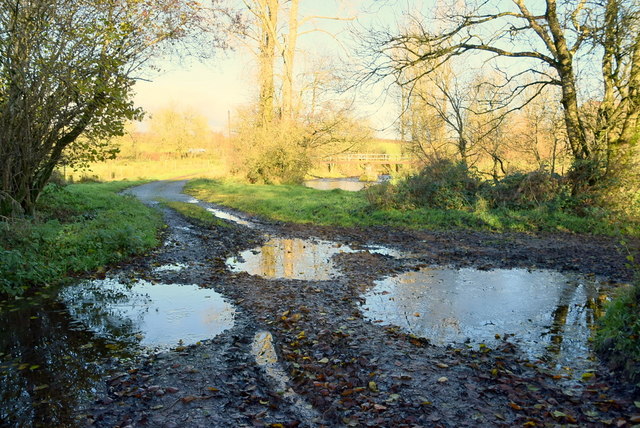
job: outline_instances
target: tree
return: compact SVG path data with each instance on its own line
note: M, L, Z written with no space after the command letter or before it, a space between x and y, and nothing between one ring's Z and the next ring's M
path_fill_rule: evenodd
M639 3L619 0L604 0L600 1L570 0L559 3L555 0L531 1L529 9L525 0L512 0L504 2L468 1L466 10L453 12L447 16L449 27L437 32L430 31L422 22L399 34L382 31L373 32L369 40L377 54L369 67L369 75L378 77L399 76L403 70L418 63L429 64L433 71L452 58L477 53L485 53L496 60L497 67L503 66L508 83L515 82L526 76L534 76L512 87L505 102L519 101L521 106L530 100L521 96L526 88L535 86L537 95L545 86L554 86L560 89L567 139L573 159L575 185L593 186L621 167L619 160L626 157L634 145L638 134L640 95L640 54ZM601 54L601 72L599 78L602 88L599 131L592 135L588 133L581 112L579 94L587 81L579 81L577 73L577 61L587 58L592 60L596 53ZM416 57L396 55L398 51L415 52L415 45L423 48Z
M173 151L179 156L184 157L190 149L202 148L210 135L210 131L206 117L191 109L180 109L173 107L167 107L157 111L152 115L150 123L151 130L163 150Z
M173 42L184 39L206 24L205 10L198 2L130 0L105 1L98 0L0 0L0 217L33 213L37 199L54 169L64 159L69 164L104 159L114 156L116 149L104 141L109 137L122 134L125 121L141 117L141 111L131 103L132 88L143 65Z

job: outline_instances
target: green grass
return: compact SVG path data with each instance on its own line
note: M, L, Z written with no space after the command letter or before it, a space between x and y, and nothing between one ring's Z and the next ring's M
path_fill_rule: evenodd
M204 208L194 204L184 202L160 200L161 204L174 210L186 217L189 218L206 227L231 227L228 223L218 218Z
M599 328L595 337L595 348L613 367L620 369L632 380L636 381L640 380L640 279L635 284L625 289L605 307L606 314L599 322Z
M539 231L563 231L567 232L612 235L624 234L639 236L640 232L636 224L622 224L596 218L580 217L557 211L551 211L545 208L531 210L481 209L471 211L434 209L375 209L368 202L363 192L350 192L338 190L322 191L294 185L253 185L230 181L198 179L187 183L186 192L202 200L223 205L267 218L288 222L350 227L385 226L419 229L473 229L477 230L534 232Z
M142 253L158 244L157 233L162 224L160 213L145 206L133 197L117 195L119 191L138 182L112 182L69 185L65 187L50 184L39 199L37 219L23 219L0 223L0 294L19 295L30 287L51 285L61 283L70 275L90 272L133 255Z

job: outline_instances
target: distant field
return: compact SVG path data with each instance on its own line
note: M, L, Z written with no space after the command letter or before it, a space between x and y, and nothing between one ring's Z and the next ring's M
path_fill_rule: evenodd
M116 160L92 164L89 171L66 171L66 177L77 181L84 177L89 177L104 181L137 180L149 179L154 180L170 179L183 177L188 178L194 177L217 178L224 176L227 172L226 168L218 159L194 158L186 158L182 159L148 160L131 161L127 160Z

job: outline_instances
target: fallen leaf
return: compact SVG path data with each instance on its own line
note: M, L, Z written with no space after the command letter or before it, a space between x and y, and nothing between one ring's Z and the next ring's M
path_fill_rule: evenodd
M325 364L327 364L329 361L329 359L325 357L320 360L318 360L318 363Z
M522 407L517 404L513 402L510 402L509 405L512 409L519 411L522 410Z
M587 373L583 373L581 377L583 380L587 380L591 379L595 376L594 373L590 372L585 372Z
M194 396L184 396L186 397L182 397L181 400L184 404L187 404L198 399L198 397Z
M440 377L437 381L440 383L443 383L448 382L448 378L443 376L444 377Z
M34 391L39 391L50 387L49 386L48 384L44 384L42 385L36 386L34 389Z
M212 387L207 387L207 390L211 392L219 392L220 390L218 388ZM169 392L168 388L167 391L168 392Z
M379 392L376 382L372 381L371 380L368 384L368 387L370 391L375 392Z
M437 367L445 369L445 368L449 368L449 366L447 364L443 363L436 363L436 365Z

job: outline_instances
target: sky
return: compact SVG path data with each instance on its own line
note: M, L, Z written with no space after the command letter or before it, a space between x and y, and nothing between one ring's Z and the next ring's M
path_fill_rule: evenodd
M204 63L196 61L182 62L171 58L160 64L163 71L149 75L149 80L138 81L135 86L135 104L150 113L166 107L194 110L204 115L214 131L227 133L229 113L233 114L238 107L249 104L255 97L256 90L253 54L240 45L236 50L217 54L215 58ZM304 29L320 28L335 35L347 50L325 32L312 32L299 38L298 62L303 63L305 59L317 55L332 57L349 57L349 29L352 25L373 22L390 22L396 19L398 11L407 7L409 0L300 0L300 16L320 15L355 18L354 22L315 20ZM393 136L393 122L397 115L397 108L382 96L359 103L362 114L369 118L380 136ZM418 1L417 4L425 5L430 1Z

